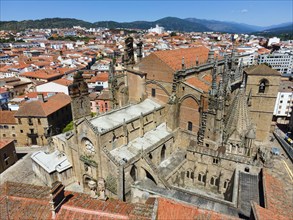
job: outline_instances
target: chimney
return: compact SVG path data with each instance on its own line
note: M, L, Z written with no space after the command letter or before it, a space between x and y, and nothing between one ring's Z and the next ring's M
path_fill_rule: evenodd
M40 92L37 96L38 100L42 102L45 102L44 97L45 96L41 93Z
M58 211L61 205L65 199L64 190L65 187L64 186L61 182L57 181L52 184L52 187L50 191L50 202L49 202L51 207L52 215L52 219L55 219L56 217L57 209Z

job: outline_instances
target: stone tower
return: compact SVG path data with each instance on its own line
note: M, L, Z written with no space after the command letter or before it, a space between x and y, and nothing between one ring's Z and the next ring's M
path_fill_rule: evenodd
M124 61L124 65L131 65L135 64L134 56L134 52L133 43L134 41L132 37L127 37L125 40L124 56L123 61Z
M82 118L90 116L91 114L90 102L88 88L87 84L84 80L82 75L83 71L78 71L74 76L73 84L69 86L68 91L69 89L69 94L72 100L71 103L72 112L73 118L72 116L74 122L75 121Z
M267 140L270 132L274 129L274 125L272 124L272 120L275 103L278 92L280 81L281 74L276 70L275 70L263 64L260 65L252 66L244 70L246 81L246 94L249 98L248 103L251 116L253 124L255 124L256 128L256 141L263 141Z

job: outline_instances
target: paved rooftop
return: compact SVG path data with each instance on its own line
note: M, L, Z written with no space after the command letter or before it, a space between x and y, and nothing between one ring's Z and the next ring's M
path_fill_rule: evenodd
M123 159L129 160L139 154L141 150L146 150L163 139L164 138L171 134L171 133L167 131L167 128L166 123L160 124L157 128L145 133L143 137L139 137L128 143L128 145L124 145L120 147L116 148L109 152L118 160L118 161Z
M138 117L142 114L144 114L153 110L156 108L160 108L162 106L157 103L149 99L147 99L142 102L138 104L129 106L121 109L119 111L115 111L104 114L105 115L98 116L92 119L90 119L90 121L98 130L100 132L110 129L118 125L123 123L125 119L126 122Z

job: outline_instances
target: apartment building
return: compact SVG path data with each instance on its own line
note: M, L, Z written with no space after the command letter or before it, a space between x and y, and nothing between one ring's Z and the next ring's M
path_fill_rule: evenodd
M291 81L287 79L283 79L280 84L279 90L276 101L274 111L274 119L279 123L283 124L287 123L291 115L291 111L293 106L293 81Z
M268 64L274 69L278 71L282 74L293 74L293 52L288 52L284 53L280 52L274 52L276 53L268 54L263 54L259 56L258 60L258 64L266 63Z

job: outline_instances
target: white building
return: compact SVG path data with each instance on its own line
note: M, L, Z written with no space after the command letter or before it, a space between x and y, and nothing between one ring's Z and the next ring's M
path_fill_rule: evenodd
M274 37L273 38L269 38L268 42L268 46L271 46L272 44L276 44L280 43L280 38Z
M68 91L68 87L71 83L72 85L72 81L71 81L67 79L61 78L63 79L60 79L50 82L36 86L36 91L39 92L61 92L67 95L69 95Z
M270 54L264 54L259 56L258 60L258 64L266 63L270 65L271 65L272 68L278 71L282 74L293 74L293 53L291 52L282 53L281 51Z
M155 28L151 28L147 31L150 32L155 32L153 33L161 34L165 31L163 27L161 27L158 25L157 24Z
M279 90L275 105L274 112L274 114L273 114L276 119L277 122L283 124L283 123L287 123L291 115L291 111L293 106L293 82L288 80L284 80L282 81L281 81Z

